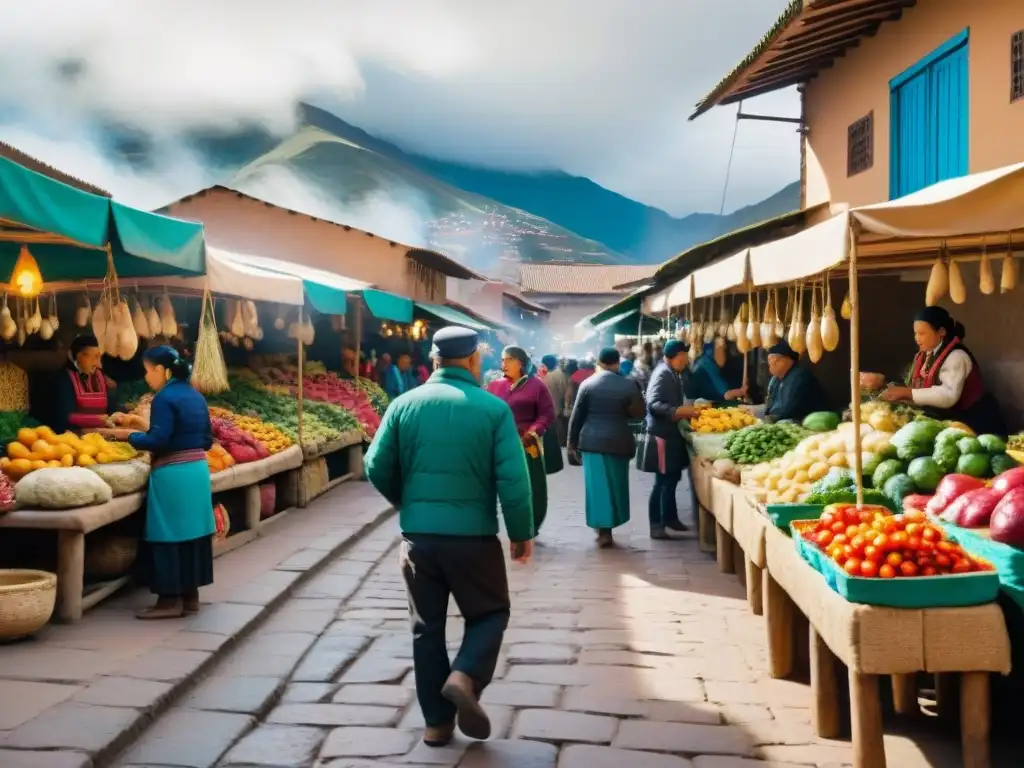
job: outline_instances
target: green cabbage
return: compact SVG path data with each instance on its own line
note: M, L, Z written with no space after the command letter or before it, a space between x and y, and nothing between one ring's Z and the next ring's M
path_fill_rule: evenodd
M896 447L898 457L905 461L932 454L936 437L943 429L941 423L930 419L921 419L909 423L900 429L889 441Z

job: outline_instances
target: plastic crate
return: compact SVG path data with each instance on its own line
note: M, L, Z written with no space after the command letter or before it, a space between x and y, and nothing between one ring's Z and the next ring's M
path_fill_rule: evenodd
M809 565L821 574L830 588L849 602L877 606L910 609L975 606L995 601L999 591L999 577L996 571L936 576L921 576L891 579L855 577L849 575L815 545L802 537L801 533L812 521L797 521L791 524L791 534L800 555Z
M790 531L790 524L795 521L802 521L815 520L820 517L825 505L791 503L789 504L768 504L765 508L767 517L779 528L788 535Z

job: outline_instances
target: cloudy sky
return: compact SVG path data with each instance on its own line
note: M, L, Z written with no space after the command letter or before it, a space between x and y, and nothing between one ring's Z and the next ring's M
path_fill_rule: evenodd
M769 27L789 0L390 0L34 0L0 5L0 138L138 205L155 206L212 180L175 138L184 128L262 125L283 133L289 131L295 103L306 98L369 131L426 154L511 169L558 169L592 178L608 188L676 214L719 210L736 106L719 108L690 124L686 119L695 103L741 58ZM798 177L798 143L793 125L745 122L740 125L726 210L758 201ZM100 157L86 128L97 115L135 125L161 137L164 152L155 173L138 177ZM747 103L752 111L796 116L796 95L784 92ZM71 60L85 61L85 67L68 68Z

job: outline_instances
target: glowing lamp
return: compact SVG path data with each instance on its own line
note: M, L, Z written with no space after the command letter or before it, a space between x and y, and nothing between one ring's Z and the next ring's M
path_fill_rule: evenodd
M29 299L38 297L43 287L43 279L38 264L25 245L22 245L10 279L10 289L18 296Z

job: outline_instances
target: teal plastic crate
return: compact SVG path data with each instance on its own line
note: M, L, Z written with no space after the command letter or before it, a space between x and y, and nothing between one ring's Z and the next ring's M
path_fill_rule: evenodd
M958 543L969 553L992 564L996 569L1000 582L1001 589L1024 610L1024 551L999 542L993 541L986 535L984 530L965 529L933 517L932 522L942 527L950 538Z
M962 607L986 604L995 600L999 591L999 576L995 571L975 573L889 579L854 577L849 575L815 545L802 537L795 526L791 526L791 535L802 558L821 574L831 588L849 602L870 605L906 609L948 607Z
M819 518L825 505L789 503L791 504L766 504L766 513L773 524L789 535L791 523L798 520L815 520Z

